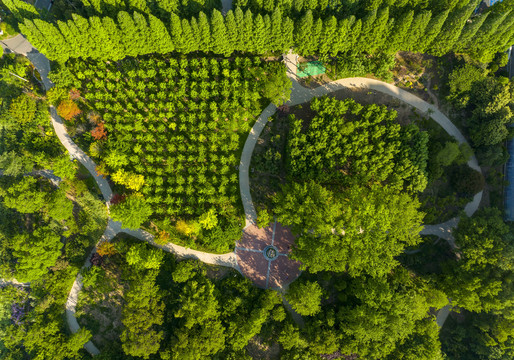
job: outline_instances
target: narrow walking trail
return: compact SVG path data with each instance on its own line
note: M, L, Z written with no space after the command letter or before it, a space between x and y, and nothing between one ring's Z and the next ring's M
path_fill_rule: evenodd
M223 254L215 254L194 250L170 243L163 245L157 245L154 241L154 235L140 229L134 230L123 228L121 223L109 219L106 229L98 242L97 246L102 242L111 240L119 233L126 233L163 250L172 253L181 258L193 258L209 264L231 267L240 272L236 254L234 252ZM113 193L107 180L96 173L96 163L75 144L67 132L63 121L57 112L54 106L50 105L50 118L55 131L60 141L72 157L76 159L86 167L97 183L108 207L112 197ZM50 68L49 60L29 43L21 34L11 39L2 42L2 47L21 55L26 55L40 74L45 90L48 90L55 85L48 79ZM66 304L66 316L68 325L72 333L76 333L81 328L75 316L78 298L83 286L81 273L76 278L70 291ZM98 355L101 351L90 341L83 347L92 355ZM88 256L82 269L91 267L90 257L96 252L96 245ZM0 286L7 284L20 284L13 280L6 280L0 279Z
M112 240L118 233L123 232L178 256L192 258L211 264L232 267L241 272L243 253L259 253L267 262L267 272L264 287L276 286L283 289L298 276L297 265L287 257L290 248L278 249L274 242L289 244L291 240L286 228L282 228L282 232L277 238L276 229L278 223L274 224L274 229L271 234L271 244L260 250L257 235L246 239L251 241L244 246L238 246L235 252L224 254L212 254L189 249L175 244L157 245L152 235L140 229L134 230L124 229L121 223L110 220L99 242ZM292 81L292 94L288 105L294 105L310 101L314 97L318 97L343 88L358 87L373 89L395 97L423 112L427 113L449 133L462 143L466 141L460 132L438 109L409 93L392 85L375 80L363 78L342 79L312 90L304 88L298 83L296 75L296 65L297 55L291 52L283 56L287 72ZM250 192L249 171L252 155L257 141L268 120L276 112L276 106L270 104L259 116L244 145L239 168L240 191L246 219L244 238L238 243L242 245L245 239L256 227L257 216ZM55 108L50 105L50 115L52 124L59 139L70 155L84 165L95 179L108 206L112 198L112 191L107 180L96 173L96 165L92 159L73 142ZM50 64L47 58L36 50L21 34L11 39L3 41L1 45L19 54L25 55L33 64L40 74L45 89L49 90L54 84L49 80ZM66 304L66 316L70 330L74 333L80 329L75 314L79 294L83 286L82 276L78 274L70 292ZM458 223L458 219L453 219L447 223L425 227L421 233L432 233L452 241L451 230ZM285 269L290 269L290 274L280 280L282 273L287 274L286 270L277 270L278 277L271 279L272 266L281 258L291 262L286 264ZM475 212L481 199L482 191L466 207L466 212L469 216ZM91 355L96 355L100 352L91 341L84 346ZM468 163L471 168L481 171L474 156ZM96 250L96 246L87 258L83 268L91 266L90 257ZM223 12L229 8L229 1L223 1ZM277 254L268 253L269 246L274 247Z
M437 108L405 90L384 82L372 79L356 77L337 80L314 89L305 88L299 82L296 74L298 55L291 51L283 56L283 60L286 66L287 75L291 80L291 96L286 105L292 106L308 102L315 97L323 96L338 90L349 88L362 88L374 90L394 97L428 115L460 143L467 143L466 139L453 123ZM240 191L245 213L246 221L245 233L249 233L254 230L257 219L256 211L251 196L249 177L249 171L253 150L270 116L274 114L277 108L271 103L260 115L252 129L245 143L241 157L239 170L240 182ZM448 241L452 247L456 247L452 231L458 224L460 218L456 217L444 223L433 225L425 225L420 234L425 235L435 235ZM483 190L473 196L473 200L466 205L464 211L469 217L477 211L482 198ZM253 273L248 276L254 276L256 284L262 283L268 277L263 277L261 269L265 263L261 258L260 262L255 260L252 269ZM438 312L437 322L441 327L452 308L448 305ZM472 169L482 172L474 154L467 163ZM246 245L248 249L259 249L261 240L254 234L252 246ZM242 258L240 253L240 265L243 271L248 271L246 262L251 262ZM240 250L236 246L236 254Z

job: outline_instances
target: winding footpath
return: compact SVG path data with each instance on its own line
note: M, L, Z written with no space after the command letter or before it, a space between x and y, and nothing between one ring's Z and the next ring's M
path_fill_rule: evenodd
M134 230L123 228L121 223L109 219L107 226L102 236L85 261L83 268L91 267L90 256L96 252L97 246L104 241L110 241L119 233L125 233L175 255L181 258L193 258L209 264L231 267L239 271L237 257L234 252L223 254L213 254L194 250L170 243L163 245L157 245L152 234L142 230ZM50 105L50 118L55 131L60 141L72 157L76 159L85 166L94 178L100 189L107 206L109 206L113 193L107 180L96 173L96 163L73 142L54 106ZM35 49L22 35L2 41L2 46L18 54L26 56L33 64L39 73L44 87L47 91L54 85L48 77L50 70L49 60ZM73 334L81 328L75 316L78 297L83 285L80 272L76 278L70 291L66 304L66 316L69 328ZM90 341L83 347L92 355L98 355L101 351ZM8 284L20 284L15 280L5 280L1 279L0 285L4 286Z
M466 143L465 139L451 121L435 107L402 89L380 81L364 78L341 79L315 89L307 89L300 85L296 76L296 63L297 55L291 52L283 56L287 69L287 75L292 81L291 99L287 104L292 106L310 101L313 97L318 97L341 89L354 87L372 89L392 96L399 99L430 116L461 143ZM236 252L224 254L213 254L189 249L175 244L156 245L153 235L140 229L134 230L123 228L122 224L109 219L107 226L97 245L104 241L110 241L120 232L126 233L161 249L172 253L181 258L194 258L209 264L231 267L241 272ZM251 130L245 143L241 157L239 171L240 191L246 219L245 228L255 227L257 216L250 192L249 169L253 152L257 141L268 120L277 110L276 105L270 104L261 114ZM70 155L84 165L95 179L108 206L112 198L112 191L107 180L96 173L96 163L76 145L68 134L62 120L57 113L55 107L50 106L50 116L52 124L59 139ZM40 74L44 86L47 91L54 85L48 78L50 70L50 64L47 58L36 50L23 36L19 35L11 39L3 41L2 45L19 54L24 55L32 62ZM83 285L80 272L76 278L68 297L66 304L66 314L68 325L73 333L77 332L80 328L75 315L78 297ZM448 240L453 245L452 229L458 224L458 217L442 224L425 226L420 234L432 234ZM482 196L482 192L476 194L472 202L466 205L465 212L471 216L477 209ZM100 352L90 340L84 347L92 355L96 355ZM468 163L471 168L481 171L474 155ZM96 250L96 246L88 256L83 268L91 267L90 257ZM446 318L438 315L438 324L442 325ZM447 310L446 317L450 307L442 309L439 313L443 313ZM224 10L228 6L224 4Z
M291 51L287 54L283 54L283 58L287 69L287 74L292 83L290 100L285 104L292 106L308 102L315 97L319 97L341 89L356 88L371 89L389 95L398 99L418 110L428 115L442 127L448 134L452 136L461 144L465 143L469 145L460 131L437 107L430 104L410 93L393 85L374 79L356 77L337 80L323 86L312 89L305 88L299 82L296 74L298 55ZM249 171L252 155L257 141L268 120L277 110L276 105L270 104L260 115L252 129L244 146L239 169L240 191L245 213L247 228L256 224L257 216L255 208L253 204L250 190ZM448 241L451 246L455 249L455 243L452 232L459 222L459 218L455 217L444 223L433 225L426 225L419 234L424 235L435 235ZM473 200L466 205L464 211L469 217L477 211L482 198L483 190L473 196ZM442 327L451 309L451 305L447 305L437 313L437 324ZM468 166L477 171L482 172L474 154L468 162Z

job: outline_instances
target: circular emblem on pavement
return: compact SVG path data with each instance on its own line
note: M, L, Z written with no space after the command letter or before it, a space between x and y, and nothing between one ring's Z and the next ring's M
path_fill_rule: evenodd
M266 259L270 260L274 260L276 259L278 255L278 251L277 250L274 246L270 245L264 249L264 255Z

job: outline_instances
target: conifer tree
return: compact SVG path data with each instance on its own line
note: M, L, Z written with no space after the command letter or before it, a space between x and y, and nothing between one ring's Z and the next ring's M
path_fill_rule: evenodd
M230 47L230 43L227 36L227 32L222 14L217 10L213 10L211 18L212 35L211 39L212 47L213 52L217 54L221 54L225 56L229 56L234 50Z
M319 46L319 50L320 54L325 55L330 55L333 51L333 47L332 45L336 39L337 25L337 20L333 15L331 17L324 21L322 30L320 35Z
M20 23L19 26L21 31L29 40L33 46L37 48L40 52L45 53L50 60L55 60L54 56L57 55L51 53L52 49L51 44L49 44L45 37L35 25L33 21L26 19L25 18L24 23Z
M416 43L418 45L412 50L422 53L426 51L434 39L438 36L443 25L449 13L449 9L440 13L431 19L428 24L426 28L424 36L421 36Z
M202 35L199 28L197 20L193 17L188 23L187 19L182 19L182 31L184 35L184 43L186 44L187 52L188 53L190 52L202 50L200 45L202 44Z
M267 36L264 22L262 17L259 13L254 19L254 28L253 32L252 37L253 48L255 52L260 53L264 53L266 49L266 46L269 40Z
M153 15L149 15L149 27L153 38L155 42L154 45L157 50L155 52L164 53L168 53L173 51L174 47L169 34L163 22L159 19Z
M338 21L336 29L335 36L333 40L329 40L328 46L331 50L332 55L335 56L341 52L345 52L352 48L353 44L359 36L357 30L360 31L360 19L359 22L358 29L352 29L355 24L355 16L351 16L342 20Z
M108 35L112 44L112 48L111 59L113 60L117 60L121 59L125 57L126 51L124 46L122 33L121 33L119 28L113 19L109 17L105 17L101 19L103 27Z
M125 11L118 12L118 23L120 28L121 34L123 34L122 40L124 45L125 54L129 56L136 56L141 54L139 46L139 32L131 16Z
M498 34L495 38L496 42L493 48L496 48L498 52L506 51L514 42L514 13L510 12L505 20L498 29L500 30Z
M341 46L341 50L339 51L345 52L351 50L353 50L358 51L358 47L357 44L360 38L360 36L362 29L362 23L361 19L357 19L351 26L351 29L347 38L343 40L340 46Z
M48 55L52 56L54 60L63 63L69 58L70 51L70 47L67 43L63 36L60 32L54 25L39 19L34 19L34 23L41 33L46 40Z
M126 0L129 10L142 13L150 13L150 9L149 8L146 0Z
M85 57L100 58L102 55L102 50L103 44L100 43L96 37L96 34L92 33L88 20L81 16L77 14L72 14L73 20L68 21L68 25L70 30L74 35L79 48L82 55L81 56Z
M237 27L237 30L235 34L235 39L236 45L234 48L238 51L243 51L246 49L246 45L245 28L244 15L241 9L242 8L237 7L234 13L235 23Z
M390 8L386 7L379 10L377 17L373 25L372 31L371 42L368 43L366 51L369 53L374 53L377 49L382 47L389 33L389 29L392 28L392 24L388 24L389 20L389 9Z
M464 49L468 48L470 44L474 39L475 36L484 22L491 13L487 12L488 13L481 14L472 18L469 23L467 22L462 31L457 42L455 44L455 52L463 51Z
M172 42L175 48L178 52L184 53L187 46L184 41L184 38L181 24L181 20L177 14L173 13L171 16L170 27L170 33L172 40Z
M274 0L263 0L263 10L266 12L273 12L275 9L275 4Z
M319 42L320 38L323 28L323 22L321 18L317 18L317 19L314 24L313 29L313 41L312 39L313 47L313 51L318 52L319 52L320 43Z
M498 50L492 47L495 43L495 38L498 34L498 32L510 13L510 11L498 13L497 11L489 15L477 33L473 42L469 49L469 53L476 59L482 62L490 62Z
M404 44L407 37L410 28L414 18L414 10L410 10L410 11L395 20L395 24L392 31L390 36L386 40L384 47L384 52L388 53L393 54L400 50L405 50Z
M242 40L244 45L245 41L246 40L246 47L243 48L248 52L255 52L254 42L253 39L254 37L253 18L252 14L250 10L247 10L244 15L243 26L243 30L242 34L246 34L246 39L245 39L244 35L241 40Z
M212 50L211 43L211 31L209 21L205 13L201 12L200 11L198 18L198 26L200 31L201 39L201 44L200 49L205 52L208 52Z
M430 47L430 52L435 55L440 56L445 54L452 50L455 42L459 37L466 22L478 5L479 0L471 0L467 6L455 10L450 13L443 26L440 33L433 42Z
M282 13L280 9L276 9L272 14L271 19L271 27L270 38L269 40L272 48L276 50L284 51L282 36Z
M157 7L163 10L163 12L172 13L178 13L179 1L177 0L154 0Z
M139 47L140 54L147 54L155 52L156 48L155 47L155 42L154 38L155 34L151 32L145 17L142 13L134 12L133 17L135 26L137 27Z
M304 4L304 0L295 0L294 3L293 7L294 11L298 14L303 12L302 11Z
M235 20L234 14L232 10L229 10L225 17L225 23L227 36L227 40L229 44L229 48L233 51L235 51L239 50L239 45L237 40L238 38L238 28L236 23Z
M266 33L265 46L266 51L269 51L274 48L272 46L271 35L271 20L269 15L267 14L266 13L263 17L265 33Z
M375 22L377 18L377 9L369 11L362 21L362 25L360 35L357 39L356 43L354 43L352 47L355 52L362 52L367 50L369 46L374 43L374 34L373 30Z
M289 49L293 46L294 42L293 38L294 28L294 24L293 20L288 17L284 18L286 19L283 18L282 23L282 29L283 27L282 33L283 49L285 50Z
M25 19L33 20L39 18L40 16L36 8L31 4L27 2L20 0L3 0L3 4L9 9L17 20L22 21Z
M91 32L95 34L96 40L99 44L102 44L102 48L99 54L98 58L103 59L114 59L118 56L117 53L118 51L112 41L107 31L104 27L101 18L94 16L89 18Z
M426 27L430 21L432 15L430 11L422 11L421 13L417 14L412 23L410 29L409 29L405 38L403 49L409 51L411 51L415 49L422 36L424 36Z
M312 42L313 38L313 28L314 22L312 12L310 9L305 14L300 20L297 24L295 31L295 41L297 48L298 53L302 55L306 55L312 53L313 49L316 45Z
M82 56L83 50L79 42L76 37L75 33L71 31L71 30L67 23L62 21L57 21L57 24L60 31L63 35L65 39L65 41L69 44L70 48L70 52L69 56L72 58L77 58L81 56Z

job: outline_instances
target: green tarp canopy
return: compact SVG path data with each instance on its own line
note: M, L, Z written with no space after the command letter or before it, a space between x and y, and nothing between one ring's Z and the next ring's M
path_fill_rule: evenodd
M305 77L318 75L323 74L325 73L326 69L320 61L313 61L311 62L298 64L297 69L297 76L301 78Z

